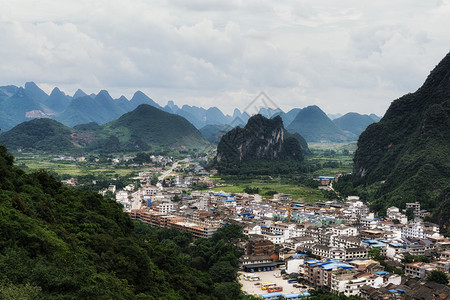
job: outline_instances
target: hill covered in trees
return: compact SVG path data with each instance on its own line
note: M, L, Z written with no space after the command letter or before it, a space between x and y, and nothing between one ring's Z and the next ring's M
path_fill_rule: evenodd
M210 142L217 145L220 141L221 137L233 128L232 126L225 124L221 124L223 125L207 125L199 129L199 130L204 137Z
M21 123L10 130L0 135L0 144L7 145L10 149L36 150L49 152L74 151L77 149L76 142L70 137L74 130L54 120L46 118L41 119L34 119L30 121Z
M287 128L288 131L292 133L297 133L304 137L307 142L319 142L323 141L342 142L349 140L345 133L334 123L329 118L318 106L313 105L304 108L300 110L294 119Z
M303 160L303 149L299 142L302 138L291 136L287 137L280 115L270 119L258 114L250 118L244 128L238 127L231 130L222 137L217 148L217 154L214 160L214 164L221 173L238 174L249 172L252 173L269 173L273 172L277 173L291 171L299 167L299 165Z
M341 117L334 119L333 122L342 130L347 133L353 134L356 139L370 124L376 122L371 116L358 114L359 113L350 112Z
M239 254L230 241L241 236L240 228L233 225L223 227L210 239L193 239L190 234L174 230L154 228L138 222L133 223L123 211L121 205L96 193L72 190L64 186L44 170L28 174L13 166L13 157L8 154L5 147L0 146L0 193L1 209L0 227L2 233L0 237L0 298L15 297L22 299L248 299L242 294L236 281L237 259Z
M384 117L377 123L370 125L361 135L358 141L358 148L355 154L352 180L343 181L336 186L349 193L356 189L363 192L365 197L372 201L372 206L378 210L383 210L392 205L404 208L406 202L420 201L422 208L432 211L434 220L444 226L450 226L450 159L450 54L447 55L430 74L421 88L414 93L406 95L392 102Z
M134 151L146 151L152 146L160 146L178 148L197 148L209 146L208 142L194 126L181 116L171 114L146 104L142 104L134 110L125 114L118 119L101 126L94 122L77 125L72 129L54 120L46 118L36 119L19 124L10 130L0 135L0 144L4 144L11 149L36 150L54 153L70 153L88 151L113 152Z
M160 146L179 147L183 146L190 147L201 147L209 144L199 131L188 121L179 115L168 113L152 106L145 104L141 104L134 110L121 116L119 119L112 121L104 125L96 132L102 136L112 136L116 137L122 145L129 144L143 144Z

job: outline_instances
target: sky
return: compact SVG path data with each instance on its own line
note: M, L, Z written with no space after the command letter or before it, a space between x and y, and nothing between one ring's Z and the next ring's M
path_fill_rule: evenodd
M88 93L96 93L105 88L115 99L123 95L130 99L136 90L141 90L163 107L170 99L180 106L186 104L206 107L216 106L229 115L235 107L243 110L263 91L270 99L272 104L285 111L316 104L327 113L342 113L351 112L384 114L390 103L404 94L416 91L422 84L430 72L450 50L450 0L338 0L257 1L251 0L151 0L0 0L0 85L21 85L32 80L48 93L56 86L71 96L79 88Z

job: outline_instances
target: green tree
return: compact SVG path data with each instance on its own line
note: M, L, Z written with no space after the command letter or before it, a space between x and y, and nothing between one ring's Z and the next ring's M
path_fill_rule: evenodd
M403 259L402 258L402 263L422 262L428 263L430 262L430 260L428 257L421 255L422 256L410 255L405 255Z
M412 220L415 218L414 210L413 208L409 208L405 211L407 212L405 213L408 219L409 220L407 221Z
M368 253L368 257L380 262L383 261L384 261L384 259L379 248L371 248L373 249L369 249Z
M239 299L241 295L241 292L239 283L235 282L221 282L223 283L219 283L215 284L214 289L214 293L217 297L219 299L228 300L232 300Z
M237 271L234 266L231 265L230 262L226 261L219 261L212 266L209 271L210 275L214 282L230 282L234 281L237 275Z
M143 152L138 152L133 160L133 162L139 164L152 162L151 161L150 155Z
M9 300L25 300L42 299L42 290L40 287L32 285L28 283L24 285L20 284L21 285L15 285L10 282L4 282L0 283L0 299Z
M156 185L158 182L158 176L157 174L153 174L151 180L151 185Z
M426 279L429 281L436 282L436 283L445 284L445 285L449 283L449 279L447 274L441 271L437 270L434 270L430 272Z

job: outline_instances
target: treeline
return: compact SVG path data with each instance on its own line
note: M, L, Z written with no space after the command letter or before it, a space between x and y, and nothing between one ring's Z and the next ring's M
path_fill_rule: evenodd
M283 161L269 160L259 159L250 159L244 162L226 161L222 161L208 166L209 169L216 168L220 174L229 175L247 176L264 175L287 174L298 174L305 173L308 169L305 164L299 161L293 160L288 159Z
M146 225L132 222L118 203L91 192L72 190L61 185L59 181L45 171L27 173L13 166L13 157L9 155L4 147L0 146L0 247L0 299L19 297L23 299L245 299L236 280L237 260L239 254L230 241L242 234L237 226L227 226L220 230L209 240L200 239L194 241L191 235L173 230L151 228Z

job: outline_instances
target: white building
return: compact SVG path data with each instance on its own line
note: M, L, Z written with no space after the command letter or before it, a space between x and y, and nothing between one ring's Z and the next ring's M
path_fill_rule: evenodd
M299 254L291 256L289 259L288 258L285 262L286 266L286 273L289 274L296 273L300 273L300 267L303 266L305 258L305 255L297 255Z
M418 221L414 221L407 225L402 228L402 237L409 238L418 238L420 239L425 238L424 229L422 223Z
M165 214L167 214L173 211L174 209L174 204L171 202L161 202L163 203L159 204L159 212Z
M332 235L345 236L357 236L358 233L356 228L352 226L349 226L341 224L339 225L329 225L328 230L328 231L332 233Z
M421 262L416 262L412 263L409 263L405 264L405 274L408 276L415 278L423 278L427 275L426 274L427 271L436 270L437 268L436 264L427 263Z

